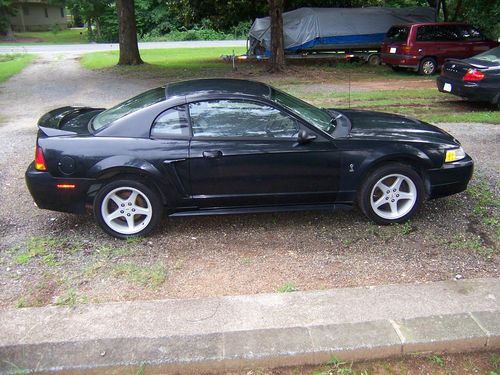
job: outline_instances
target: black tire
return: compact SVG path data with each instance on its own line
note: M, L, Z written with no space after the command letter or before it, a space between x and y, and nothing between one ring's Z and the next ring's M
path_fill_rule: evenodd
M95 197L93 207L94 215L97 222L106 233L116 238L123 239L146 236L158 225L162 217L163 211L163 205L157 192L138 181L129 179L119 179L111 182L102 187ZM103 215L110 210L108 218L115 212L119 211L124 214L116 218L107 221ZM124 206L122 211L118 204L110 197L115 195L124 200ZM126 201L131 197L133 192L137 192L137 198L132 202ZM142 209L149 212L145 215L133 213ZM130 229L129 222L131 216L134 223L132 225L133 229ZM128 191L130 193L127 198Z
M431 57L424 57L420 62L418 72L422 75L427 75L429 76L435 74L437 70L437 63L435 59Z
M379 54L374 54L370 55L367 61L370 66L376 66L380 65L381 59Z
M380 167L368 175L362 184L358 192L358 203L363 213L370 219L376 223L384 225L404 222L410 219L419 209L424 199L425 191L422 179L414 169L407 165L399 163L391 163ZM402 182L399 187L390 186L392 180L394 184L399 175ZM376 202L382 202L376 212L372 205L372 197ZM392 188L387 191L382 191L379 186L380 182ZM414 199L406 198L400 198L404 194L416 196ZM393 210L394 204L395 200L395 215Z

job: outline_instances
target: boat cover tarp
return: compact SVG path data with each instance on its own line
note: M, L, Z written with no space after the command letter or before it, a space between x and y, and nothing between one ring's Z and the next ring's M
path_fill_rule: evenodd
M346 8L316 8L306 7L283 13L284 44L285 50L293 51L313 48L317 45L324 45L373 44L381 43L387 31L392 25L435 21L435 9L427 7L388 8L384 7ZM263 47L269 51L271 42L270 17L263 17L255 20L250 30L249 35L260 42Z

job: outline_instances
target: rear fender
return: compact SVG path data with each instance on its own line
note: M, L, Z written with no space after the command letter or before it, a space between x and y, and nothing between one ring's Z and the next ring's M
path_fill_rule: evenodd
M170 179L165 176L152 164L147 161L123 155L109 157L103 160L94 165L89 171L89 177L104 182L115 178L121 175L134 175L145 179L154 183L157 189L160 193L165 204L169 202L177 201L186 195L183 188ZM92 188L91 191L97 190L100 186Z

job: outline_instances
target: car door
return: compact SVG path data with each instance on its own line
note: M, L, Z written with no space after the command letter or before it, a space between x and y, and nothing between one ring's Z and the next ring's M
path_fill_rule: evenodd
M190 131L187 115L187 109L185 105L181 105L173 108L168 109L158 115L151 127L150 138L150 143L147 148L147 159L154 161L155 166L164 175L164 193L168 200L170 205L175 207L190 206L191 202L189 182L189 169L188 157L189 153Z
M191 138L189 162L191 191L194 203L200 207L273 205L280 204L315 203L333 202L338 185L339 165L339 153L331 140L307 127L300 120L269 104L243 99L219 99L194 102L189 104L189 110L193 137ZM305 144L299 144L296 139L301 128L317 138Z

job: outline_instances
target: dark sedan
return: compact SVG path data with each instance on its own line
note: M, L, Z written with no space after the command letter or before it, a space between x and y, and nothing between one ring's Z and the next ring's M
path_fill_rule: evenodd
M147 235L159 222L165 210L171 216L180 216L340 208L350 207L356 202L369 218L379 224L399 223L409 219L425 199L447 196L465 190L473 172L473 161L453 137L436 127L421 121L390 114L352 110L320 109L262 83L242 80L222 79L177 82L148 91L107 110L93 108L63 107L47 113L39 120L35 159L26 172L27 185L38 207L52 210L77 213L84 212L86 205L92 205L96 220L107 233L120 238Z
M440 91L476 101L480 101L490 103L500 108L500 46L487 51L470 58L461 60L450 60L443 65L441 76L437 78L437 86Z

